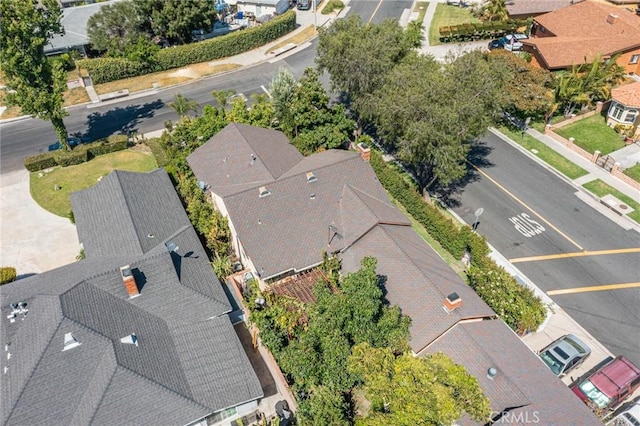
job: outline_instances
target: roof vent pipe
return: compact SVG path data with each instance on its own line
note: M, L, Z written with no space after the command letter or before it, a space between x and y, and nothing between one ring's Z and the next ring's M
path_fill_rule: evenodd
M487 371L487 377L492 380L497 376L497 369L494 367L490 367Z

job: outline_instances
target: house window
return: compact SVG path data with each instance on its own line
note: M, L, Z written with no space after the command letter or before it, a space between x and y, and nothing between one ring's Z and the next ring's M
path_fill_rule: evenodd
M638 115L638 111L636 110L628 110L625 117L624 122L627 123L634 123Z
M640 58L640 54L635 54L633 55L632 55L629 63L632 64L637 64Z
M614 119L618 121L620 121L622 117L623 111L624 113L624 108L620 105L616 103L611 110L609 116Z

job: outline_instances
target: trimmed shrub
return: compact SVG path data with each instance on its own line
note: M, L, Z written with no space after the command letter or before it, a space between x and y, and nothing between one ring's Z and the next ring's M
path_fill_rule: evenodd
M55 153L55 155L58 165L65 167L73 165L81 164L85 162L89 159L87 150L80 147L72 151L59 151Z
M330 14L336 10L341 11L344 7L344 3L340 0L329 0L329 1L324 8L323 8L321 13L324 15Z
M154 156L159 167L165 167L168 163L168 158L166 152L162 146L160 138L152 138L143 142L151 149L153 156Z
M13 267L0 267L0 285L6 284L15 281L17 274L16 269Z
M102 139L92 143L78 145L71 151L57 150L59 151L45 153L25 158L24 161L25 168L31 172L33 172L60 165L64 167L83 163L97 156L126 149L129 143L129 138L125 135L112 135L105 139Z
M89 155L89 159L93 158L93 157L109 153L123 150L127 148L129 144L129 138L125 135L113 135L105 139L89 144L85 145L87 151Z
M522 335L530 331L535 331L542 323L546 316L546 310L542 302L534 294L532 290L519 284L506 270L493 262L487 263L482 269L472 266L468 272L469 284L484 301L496 312L505 323L517 333Z
M100 58L77 61L78 67L88 70L94 84L99 84L145 74L149 72L160 71L177 68L196 63L209 61L243 53L268 43L294 30L296 26L296 12L291 10L262 25L228 34L204 41L160 50L156 55L156 64L152 70L147 65L121 58Z
M521 285L508 273L488 256L489 248L484 237L477 234L468 226L459 227L436 207L425 202L418 192L405 181L399 172L384 162L380 153L372 150L370 161L379 181L396 201L401 203L412 216L425 227L429 234L437 240L443 248L459 260L466 250L471 254L471 267L468 273L469 284L484 301L516 332L522 334L538 328L546 318L546 308L540 299L536 297L531 289Z
M104 57L106 58L83 59L76 62L77 66L82 69L86 69L91 77L93 84L99 84L131 77L139 76L151 71L147 65L129 60L124 58L120 58Z
M510 20L506 21L485 21L481 23L476 23L472 24L466 23L455 26L444 26L439 28L440 38L440 42L460 42L501 37L506 34L516 32L521 27L529 25L527 20Z
M57 166L58 164L55 153L50 152L24 158L24 165L27 170L31 172L39 171L45 169Z

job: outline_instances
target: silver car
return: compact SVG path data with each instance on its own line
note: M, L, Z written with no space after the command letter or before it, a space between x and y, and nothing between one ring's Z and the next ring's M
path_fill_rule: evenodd
M546 365L550 368L553 373L559 377L563 376L583 363L591 353L590 348L575 336L571 334L560 337L538 353L540 357Z

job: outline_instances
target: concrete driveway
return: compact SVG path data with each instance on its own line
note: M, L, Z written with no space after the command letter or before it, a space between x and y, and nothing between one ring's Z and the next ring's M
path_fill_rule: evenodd
M2 206L0 213L0 266L11 266L16 268L19 277L44 272L74 262L80 248L75 226L66 218L59 217L41 208L31 197L29 187L29 174L25 169L0 175L0 202Z

